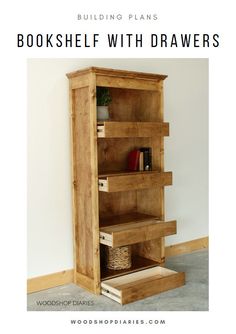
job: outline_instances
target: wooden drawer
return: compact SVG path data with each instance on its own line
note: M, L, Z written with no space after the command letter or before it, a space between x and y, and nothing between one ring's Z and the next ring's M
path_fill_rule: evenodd
M112 247L118 247L137 243L155 239L166 236L176 234L176 221L170 221L166 222L158 220L156 217L152 219L146 219L142 221L136 221L124 224L113 225L100 228L100 243Z
M169 124L162 122L117 122L109 121L107 122L99 122L97 125L97 132L98 138L119 138L138 137L142 137L165 136L169 136Z
M181 272L181 273L165 268L159 267L160 266L148 269L118 277L102 281L101 286L102 290L102 294L112 299L121 304L125 304L139 300L162 292L179 287L185 284L185 274Z
M160 187L170 185L172 184L172 172L167 172L148 171L144 172L116 173L104 175L99 175L99 182L98 180L99 191L108 192L116 192L134 190L149 188Z

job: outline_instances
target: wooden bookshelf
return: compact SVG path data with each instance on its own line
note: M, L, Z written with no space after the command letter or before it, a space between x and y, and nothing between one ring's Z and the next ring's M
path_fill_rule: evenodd
M169 135L169 124L164 122L163 93L163 83L167 76L163 75L92 67L67 74L70 86L70 107L71 121L73 213L74 241L74 282L89 291L97 294L101 293L123 304L174 288L184 284L184 274L175 272L161 267L165 261L165 248L164 237L176 233L176 220L165 221L164 188L172 184L172 173L164 170L164 137ZM132 256L132 264L129 269L111 270L106 267L106 247L115 247L131 246ZM152 171L127 171L127 158L130 151L149 147L152 154ZM109 107L109 121L97 122L96 107L96 90L97 86L109 88L112 101Z

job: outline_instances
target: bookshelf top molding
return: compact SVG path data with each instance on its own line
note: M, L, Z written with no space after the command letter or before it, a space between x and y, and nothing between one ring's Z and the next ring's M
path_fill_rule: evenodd
M147 80L158 81L162 81L166 79L167 75L140 72L123 70L105 68L97 67L90 67L82 69L72 72L66 74L69 79L72 78L82 75L87 74L94 73L97 75L101 75L115 77L129 78Z

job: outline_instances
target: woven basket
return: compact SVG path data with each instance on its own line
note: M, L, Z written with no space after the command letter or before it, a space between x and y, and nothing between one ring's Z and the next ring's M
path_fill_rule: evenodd
M109 247L106 247L106 264L108 269L119 270L123 269L127 269L131 267L131 246L124 246L122 247L113 248Z

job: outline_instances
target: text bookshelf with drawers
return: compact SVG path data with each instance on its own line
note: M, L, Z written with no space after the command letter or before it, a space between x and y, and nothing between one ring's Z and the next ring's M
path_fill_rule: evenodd
M165 221L164 202L164 187L172 185L172 172L164 170L164 137L169 135L169 124L163 121L163 82L167 76L155 74L92 67L66 74L69 80L71 122L73 207L74 247L74 282L85 289L96 294L102 294L122 304L129 303L164 291L182 286L185 281L185 275L164 267L165 257L165 237L176 233L176 220ZM133 171L127 170L127 159L129 152L141 147L150 147L152 154L152 169L147 171ZM97 121L96 93L97 87L108 87L112 100L109 106L109 119L105 121ZM109 266L107 257L116 249L114 264L122 260L122 250L129 250L129 265L120 269Z

